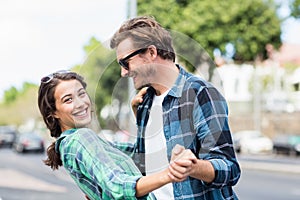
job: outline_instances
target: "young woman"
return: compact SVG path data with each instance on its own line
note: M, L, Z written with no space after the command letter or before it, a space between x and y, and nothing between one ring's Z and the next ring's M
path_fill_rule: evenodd
M156 199L150 192L168 183L182 181L186 179L192 163L196 159L194 155L191 151L182 149L175 153L180 158L173 162L164 170L158 173L147 176L142 176L130 157L114 147L104 139L99 137L92 129L88 128L91 124L93 119L92 115L93 111L91 101L86 91L86 84L83 78L75 72L65 71L59 71L42 78L38 93L38 105L44 121L51 134L57 140L48 147L47 152L48 157L44 162L54 170L63 166L79 187L86 195L88 199Z

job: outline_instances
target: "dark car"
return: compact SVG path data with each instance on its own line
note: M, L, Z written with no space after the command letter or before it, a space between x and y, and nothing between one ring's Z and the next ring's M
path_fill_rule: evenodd
M15 142L14 143L13 147L15 151L20 153L31 152L36 152L43 153L45 150L44 144L44 140L42 137L35 133L33 132L29 132L31 133L23 133L18 135Z
M273 141L273 149L274 153L278 154L295 155L300 155L300 135L280 135L276 137L275 137Z
M3 146L12 147L13 144L16 138L17 132L17 130L12 126L0 126L0 146L3 147Z

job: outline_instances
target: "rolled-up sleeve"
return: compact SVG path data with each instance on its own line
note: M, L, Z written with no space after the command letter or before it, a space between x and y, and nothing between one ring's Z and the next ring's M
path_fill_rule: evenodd
M228 122L228 110L226 101L220 93L213 87L203 89L199 94L194 106L194 125L201 148L199 154L199 158L207 160L211 162L215 170L215 178L213 182L209 184L212 187L220 188L222 187L235 185L238 181L240 177L240 167L237 161L233 147L231 133Z
M98 136L92 133L83 132L78 142L82 145L77 144L76 146L79 148L76 155L77 164L77 168L79 168L83 175L89 179L94 183L89 186L100 188L97 190L101 190L102 199L144 199L142 198L136 198L136 183L142 176L136 167L131 159L125 154L112 146L107 142L97 139ZM146 200L147 196L144 197Z
M217 159L211 159L210 161L213 166L215 170L215 178L211 185L213 185L217 188L220 188L226 186L233 186L238 182L240 175L240 171L239 166L236 162L232 162L227 160Z

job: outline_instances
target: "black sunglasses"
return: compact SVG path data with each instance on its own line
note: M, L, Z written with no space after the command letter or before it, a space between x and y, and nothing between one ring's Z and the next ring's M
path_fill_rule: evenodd
M129 70L129 68L128 59L129 59L134 56L144 52L149 48L141 48L143 49L139 49L130 54L124 58L119 60L118 62L120 66L124 68L125 70Z
M41 79L41 83L48 83L53 79L55 75L59 74L74 73L68 70L60 70L58 71L57 71L46 76Z

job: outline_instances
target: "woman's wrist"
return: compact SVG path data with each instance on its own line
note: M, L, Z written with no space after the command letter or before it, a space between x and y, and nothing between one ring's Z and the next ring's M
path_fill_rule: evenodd
M168 169L163 170L162 172L160 172L161 174L159 175L161 183L164 185L169 183L173 182L172 177L171 179L170 173Z

